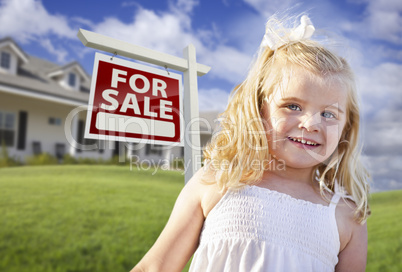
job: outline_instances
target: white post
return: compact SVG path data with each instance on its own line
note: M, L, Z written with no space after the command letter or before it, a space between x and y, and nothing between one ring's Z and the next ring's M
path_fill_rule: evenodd
M80 114L75 114L72 118L70 130L71 131L72 139L76 139L78 131L78 115ZM76 146L70 143L70 147L69 154L74 157L75 157L76 153Z
M197 67L195 47L191 44L183 50L184 58L188 60L188 69L183 74L184 91L183 95L184 99L184 115L185 131L189 136L185 135L184 142L184 151L185 173L185 183L187 183L197 170L201 167L200 158L201 154L200 149L201 149L200 142L199 114L197 82Z

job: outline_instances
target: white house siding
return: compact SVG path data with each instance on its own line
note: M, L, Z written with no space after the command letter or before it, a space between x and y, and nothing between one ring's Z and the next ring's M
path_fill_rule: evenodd
M4 93L0 91L0 112L7 112L15 114L14 129L14 145L11 147L7 147L10 156L14 156L22 161L28 156L34 155L33 142L40 142L41 151L56 156L56 144L64 144L65 148L65 153L71 153L70 144L66 137L65 128L66 117L75 106L70 106L18 95ZM18 150L17 146L18 138L18 118L20 110L27 112L26 142L24 150ZM92 151L84 151L73 154L77 157L84 157L109 159L112 155L113 150L107 149L100 154L98 150ZM54 118L60 120L61 124L49 124L49 118ZM85 120L85 113L81 112L78 119ZM73 136L76 140L77 134L73 133Z

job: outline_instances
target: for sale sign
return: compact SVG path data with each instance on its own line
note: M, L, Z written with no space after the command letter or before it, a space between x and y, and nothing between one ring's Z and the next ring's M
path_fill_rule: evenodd
M85 133L85 138L161 144L170 144L175 143L182 146L182 118L181 75L117 58L98 53L96 53L92 78L89 103Z

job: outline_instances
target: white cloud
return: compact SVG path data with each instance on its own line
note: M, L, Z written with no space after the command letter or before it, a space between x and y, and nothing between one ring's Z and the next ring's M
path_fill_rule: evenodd
M191 13L193 11L194 7L198 5L199 3L199 1L193 0L178 0L176 5L179 10L181 10L186 13Z
M251 60L251 56L233 47L227 46L221 43L217 45L212 41L216 36L216 30L195 30L191 28L191 19L187 13L195 6L195 1L178 1L182 7L176 7L166 12L159 13L139 7L131 22L125 23L116 18L112 17L107 18L102 22L94 26L93 31L102 34L159 51L181 57L183 48L191 43L195 45L197 52L197 61L203 64L213 67L210 73L211 76L223 79L233 84L238 82L239 78L243 78Z
M374 156L364 156L363 159L371 174L373 179L373 183L371 185L372 192L388 190L393 190L402 189L402 183L401 179L402 171L400 167L402 164L402 155L376 155Z
M238 84L245 78L246 74L252 60L251 56L245 53L241 52L234 48L224 45L220 45L215 50L206 52L200 56L200 60L206 63L211 65L213 70L212 69L210 73L214 76L224 79L229 82L234 84Z
M363 16L360 20L356 20L343 23L342 26L345 31L351 32L361 37L367 37L390 42L396 44L402 44L402 1L398 0L369 0L364 2L366 9Z
M82 27L86 27L93 28L94 27L94 23L91 21L87 19L79 17L72 17L71 20L79 24L82 29Z
M394 103L401 103L402 97L402 65L394 63L382 63L372 68L366 67L361 67L356 71L359 81L359 88L364 105L365 113L368 114L377 114L383 110L390 111L396 104Z
M159 51L176 55L181 55L181 50L189 43L194 41L188 31L184 29L179 19L172 14L166 13L159 16L155 12L148 10L140 9L131 23L127 24L120 21L119 19L112 17L107 18L102 22L94 27L93 31L107 36L112 37ZM198 43L197 39L195 42Z
M390 11L388 10L376 10L371 13L367 21L372 34L375 38L390 41L399 44L402 42L400 35L401 31L400 29L402 24L402 18L397 10Z
M400 168L402 164L402 139L400 136L402 133L402 121L400 118L402 115L402 65L388 62L380 64L371 68L365 67L358 70L358 75L360 79L360 87L364 111L363 138L366 156L366 160L370 162L369 169L373 176L374 184L374 191L383 190L402 189L402 183L400 179L402 172Z
M223 112L225 109L227 105L229 94L229 92L216 88L212 88L214 89L200 89L198 93L199 97L199 108L200 112L210 111L214 111Z
M383 122L374 122L365 125L365 138L364 136L365 150L369 156L390 155L395 155L402 154L402 142L400 136L402 133L402 126L394 121L386 120L381 121Z
M74 38L76 34L76 31L70 28L68 24L68 20L64 17L60 15L50 15L43 6L41 1L31 0L4 0L0 2L0 36L11 36L22 42L28 42L28 41L38 37L42 37L50 34L54 34L60 37Z
M62 63L66 61L66 57L68 56L68 52L65 49L61 48L55 48L51 41L47 38L44 38L39 41L40 45L46 49L49 53L56 56L59 63Z

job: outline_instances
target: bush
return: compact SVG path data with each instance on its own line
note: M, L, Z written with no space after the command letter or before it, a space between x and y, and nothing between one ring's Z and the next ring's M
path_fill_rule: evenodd
M4 141L3 140L1 145L0 162L0 168L2 167L6 167L22 165L18 159L9 157L8 151Z
M26 163L28 165L54 165L58 164L58 162L57 158L47 153L43 153L41 154L28 157L27 156Z
M67 164L71 165L72 164L78 164L78 160L74 157L69 154L65 154L63 157L62 162L63 164Z
M112 160L108 161L106 161L101 158L97 159L93 158L77 158L67 153L63 157L61 161L60 159L60 163L66 165L73 165L77 164L86 165L109 164L113 161ZM30 157L27 158L27 165L51 165L58 164L58 160L53 156L47 153L42 153L42 154Z
M20 166L21 164L21 162L17 159L8 157L6 158L0 157L0 168L5 167Z
M110 160L105 161L105 164L114 165L125 165L129 164L129 159L126 158L125 157L123 162L119 162L119 157L120 156L116 155L109 159Z

